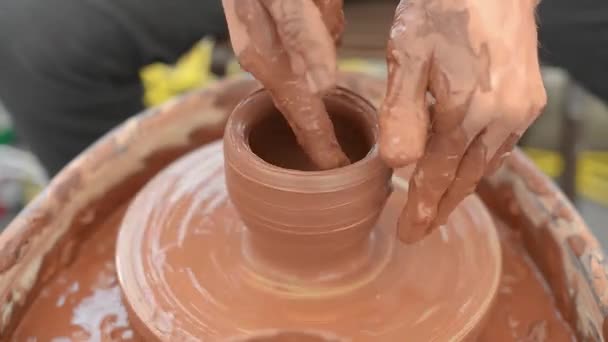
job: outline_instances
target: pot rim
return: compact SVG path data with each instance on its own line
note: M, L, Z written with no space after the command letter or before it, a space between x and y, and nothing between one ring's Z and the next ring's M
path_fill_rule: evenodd
M337 87L328 93L325 97L332 97L332 100L341 101L364 119L370 125L368 129L373 142L371 148L363 158L349 165L335 169L316 171L305 171L283 168L272 164L264 160L253 152L248 142L251 126L266 115L263 111L250 112L248 107L257 104L267 106L273 104L267 89L260 89L253 93L236 107L227 122L224 138L224 144L225 162L242 177L271 188L308 193L330 192L359 185L374 178L379 176L378 173L390 173L391 171L381 159L377 142L379 131L375 107L361 96L343 87ZM247 172L243 171L246 164L254 167L247 167Z

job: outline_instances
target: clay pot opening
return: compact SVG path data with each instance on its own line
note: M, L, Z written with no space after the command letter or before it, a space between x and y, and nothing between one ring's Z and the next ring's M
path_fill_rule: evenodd
M294 191L301 193L328 193L384 178L390 178L390 169L381 161L377 144L378 132L376 108L366 100L349 90L338 87L326 94L324 101L333 121L338 139L351 161L351 165L331 170L317 170L298 144L290 127L275 107L268 92L263 89L256 91L238 105L227 122L224 137L224 153L227 170L232 169L259 185L277 190Z
M261 114L257 121L253 122L248 132L247 141L252 152L267 163L282 168L300 171L319 171L298 143L294 134L288 123L278 110L274 106L267 112ZM370 154L375 142L373 127L367 124L364 117L351 115L352 109L340 98L328 97L325 102L339 142L351 162L355 163L360 161Z

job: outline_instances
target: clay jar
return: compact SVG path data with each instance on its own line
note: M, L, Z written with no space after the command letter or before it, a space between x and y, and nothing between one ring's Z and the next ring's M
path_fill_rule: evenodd
M287 122L274 106L269 93L264 90L257 91L235 109L227 123L224 139L224 164L227 189L233 204L247 228L244 246L247 262L259 273L273 278L279 283L289 280L318 285L325 280L347 277L364 269L373 258L374 248L370 234L391 191L390 183L392 171L381 161L376 143L378 132L375 108L363 98L344 88L337 88L325 96L324 102L331 117L338 140L351 161L350 165L338 169L318 171L301 148Z

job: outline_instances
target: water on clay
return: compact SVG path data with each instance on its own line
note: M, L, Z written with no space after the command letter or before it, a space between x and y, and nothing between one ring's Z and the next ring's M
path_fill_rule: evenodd
M42 289L12 337L12 341L128 341L137 340L121 297L114 265L114 249L120 220L125 210L119 210L103 224L97 228L97 232L83 243L80 253L73 263L58 273L46 287ZM503 222L499 222L498 226L503 252L503 272L496 303L479 340L491 342L512 341L574 341L571 330L556 308L552 295L546 283L528 255L517 232Z
M122 297L115 266L115 252L118 230L125 212L126 204L96 228L94 232L82 245L73 263L63 269L42 289L15 331L11 340L32 342L47 341L57 342L78 341L131 341L140 340L131 322ZM477 341L498 342L520 341L527 342L550 342L573 341L574 337L570 328L560 315L548 286L526 251L516 229L507 223L495 218L502 248L502 273L495 304ZM297 144L285 121L272 119L260 121L249 141L252 150L261 158L273 164L288 168L308 171L315 169ZM360 140L350 143L344 140L354 136L361 136L361 129L356 122L340 122L341 118L337 116L332 119L336 125L336 134L343 146L348 146L345 152L353 162L361 159L369 152L369 141ZM219 177L213 187L214 195L214 208L230 207L229 199L223 177ZM265 148L269 144L268 137L272 137L270 145L277 148ZM220 149L211 146L210 152Z

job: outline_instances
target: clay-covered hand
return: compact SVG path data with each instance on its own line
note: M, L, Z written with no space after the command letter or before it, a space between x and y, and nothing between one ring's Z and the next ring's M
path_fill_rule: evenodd
M394 168L417 163L410 182L409 199L399 222L399 237L405 242L416 242L444 223L451 212L463 199L474 191L482 176L495 170L512 149L519 138L540 113L546 102L546 96L541 77L537 53L537 32L535 20L536 0L402 0L397 9L387 50L389 77L387 94L380 113L380 149L385 161Z
M277 107L289 122L301 146L320 169L329 169L348 164L348 159L337 142L331 121L323 105L322 96L324 92L335 86L337 69L336 62L336 43L342 32L344 24L341 0L222 0L234 51L242 67L249 72L269 90Z

